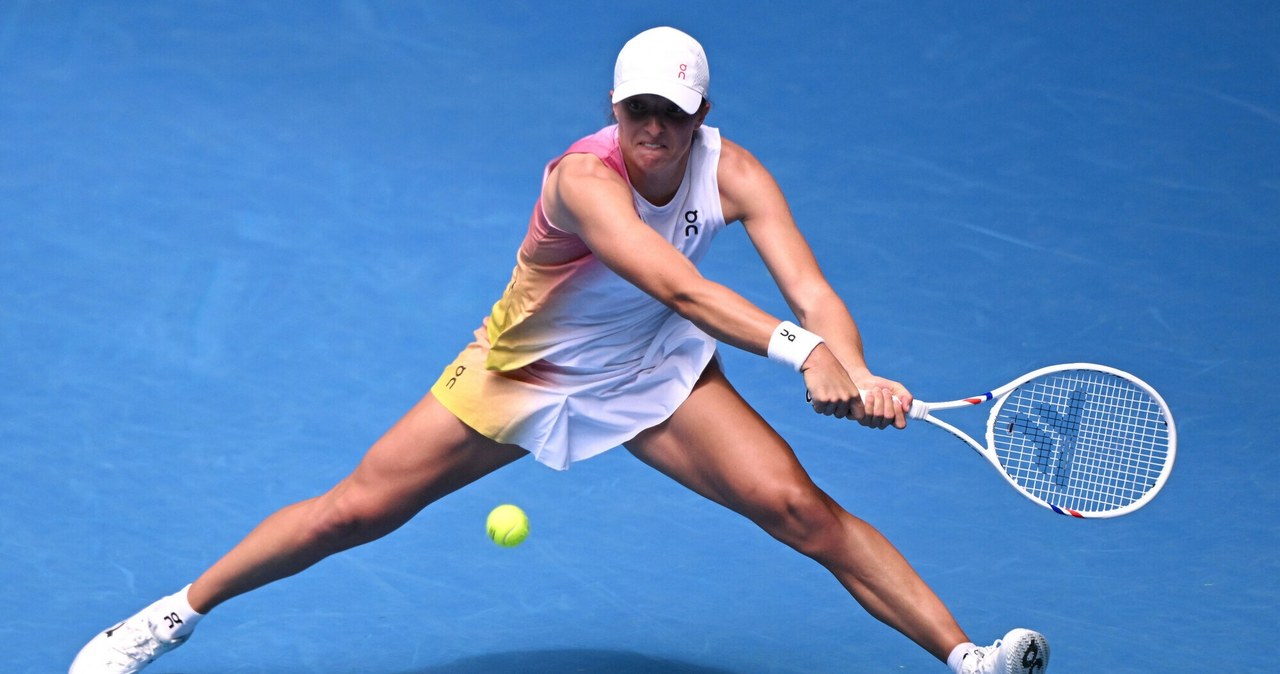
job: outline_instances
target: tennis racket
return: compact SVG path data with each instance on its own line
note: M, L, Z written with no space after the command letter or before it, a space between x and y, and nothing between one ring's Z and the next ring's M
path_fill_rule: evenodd
M1157 391L1134 375L1106 366L1082 363L1049 366L1029 373L993 391L955 401L930 403L914 400L907 416L926 421L951 432L987 459L1016 490L1030 500L1057 513L1078 518L1106 518L1128 514L1146 505L1163 487L1173 467L1176 450L1176 430L1170 410ZM949 423L934 416L935 411L978 405L995 400L987 421L985 446Z

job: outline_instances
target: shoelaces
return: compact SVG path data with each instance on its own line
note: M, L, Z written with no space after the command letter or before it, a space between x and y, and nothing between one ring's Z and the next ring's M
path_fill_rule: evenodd
M149 663L165 652L185 641L185 638L169 642L162 641L155 636L146 620L140 619L134 624L125 624L116 630L113 639L122 638L113 643L112 659L123 658L109 664L118 665L140 665Z

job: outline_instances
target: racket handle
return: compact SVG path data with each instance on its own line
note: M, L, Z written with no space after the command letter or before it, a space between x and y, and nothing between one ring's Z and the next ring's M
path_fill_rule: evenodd
M928 415L929 409L927 404L917 401L913 401L912 407L906 411L906 417L913 419L923 419ZM859 395L864 398L870 393L859 388ZM896 395L892 397L894 401L901 405L900 399Z

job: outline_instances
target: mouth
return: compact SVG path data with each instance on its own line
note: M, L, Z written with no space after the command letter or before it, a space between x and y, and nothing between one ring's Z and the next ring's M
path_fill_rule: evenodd
M645 153L654 154L664 154L670 152L672 149L670 145L660 139L652 139L650 140L642 140L636 143L638 150Z

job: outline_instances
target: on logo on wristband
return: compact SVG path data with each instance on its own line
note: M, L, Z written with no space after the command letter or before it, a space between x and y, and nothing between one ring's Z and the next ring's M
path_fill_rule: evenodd
M796 372L800 371L805 361L816 346L824 341L821 337L788 321L782 321L773 332L768 347L768 357L773 360L787 364Z

